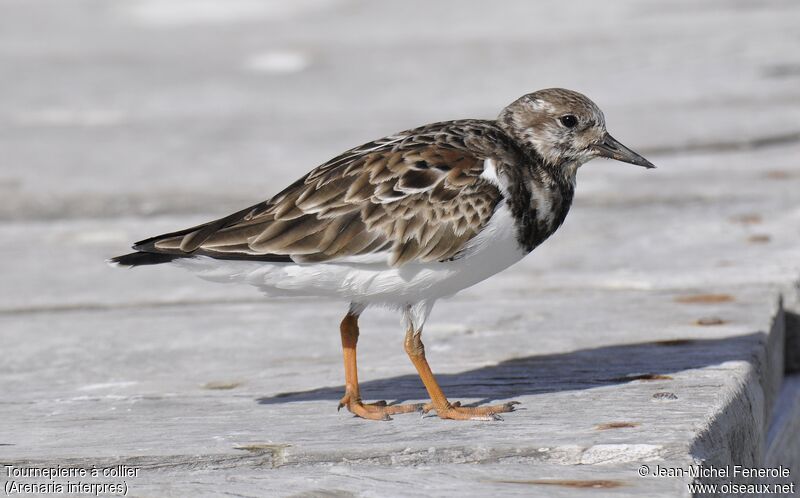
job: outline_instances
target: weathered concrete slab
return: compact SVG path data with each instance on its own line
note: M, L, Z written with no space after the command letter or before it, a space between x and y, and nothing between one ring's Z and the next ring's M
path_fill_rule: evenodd
M490 301L496 313L487 318L472 299L454 300L438 309L428 330L429 355L451 397L468 401L520 399L525 410L508 416L503 424L470 424L455 431L453 423L415 415L399 416L387 424L369 424L333 410L342 392L338 338L334 328L342 309L330 304L298 323L301 304L188 306L99 312L78 311L36 314L21 322L18 314L3 318L4 341L16 345L16 354L6 365L1 388L10 401L2 405L5 432L0 453L5 461L37 465L74 464L105 466L118 462L143 468L149 482L165 472L210 471L243 467L356 465L399 465L411 467L464 463L537 462L563 466L561 473L534 474L567 479L574 465L596 465L592 480L608 480L607 465L619 469L612 474L637 487L636 466L651 462L689 465L689 443L706 429L723 392L751 374L753 357L759 351L772 324L752 317L771 317L776 304L762 288L739 293L734 302L700 305L674 302L683 294L631 291L508 292ZM402 331L392 314L380 313L366 318L361 350L364 395L393 400L424 400L425 393L400 347ZM698 310L726 318L727 324L705 327L696 325ZM498 465L495 479L519 480L520 467ZM57 341L28 341L54 329ZM455 487L460 471L443 481ZM677 485L668 480L659 485L671 490ZM575 308L596 312L576 314Z
M796 313L800 269L800 128L798 5L784 1L751 3L688 2L509 2L363 3L335 0L285 2L133 0L106 2L0 2L0 75L6 84L0 98L0 335L4 353L0 369L0 464L80 467L126 465L141 471L127 481L132 496L393 496L499 494L534 496L688 496L689 477L639 477L640 467L688 468L693 463L789 466L798 480L797 378L783 376L783 358L798 358L782 341ZM449 396L467 402L518 399L523 409L494 424L459 424L407 414L387 423L364 423L334 409L343 389L337 325L345 304L263 299L252 289L206 283L174 268L117 270L101 263L139 238L201 222L263 199L323 160L355 144L424 122L457 117L490 117L517 95L551 85L584 90L604 108L611 132L659 164L654 173L615 163L594 162L581 171L576 206L557 236L515 267L437 306L424 335L430 360ZM421 401L426 395L402 349L402 330L397 315L376 309L363 318L359 357L365 397Z

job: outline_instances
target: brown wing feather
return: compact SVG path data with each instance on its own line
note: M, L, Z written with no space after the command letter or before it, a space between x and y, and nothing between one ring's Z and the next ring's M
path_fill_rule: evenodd
M484 160L503 146L497 140L484 139L481 146L466 146L458 134L465 132L464 127L480 128L480 133L498 133L491 122L472 121L444 123L385 138L351 150L317 168L269 201L208 224L143 241L136 249L177 254L192 253L231 258L241 255L287 256L296 262L333 261L370 252L388 251L387 263L397 266L413 261L424 262L451 259L486 225L501 197L497 188L481 178Z

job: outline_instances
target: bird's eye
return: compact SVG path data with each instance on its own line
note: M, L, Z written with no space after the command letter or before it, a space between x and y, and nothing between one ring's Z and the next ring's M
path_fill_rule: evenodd
M559 119L562 124L566 127L568 128L572 128L576 126L578 122L576 116L572 115L566 115L564 116L563 116Z

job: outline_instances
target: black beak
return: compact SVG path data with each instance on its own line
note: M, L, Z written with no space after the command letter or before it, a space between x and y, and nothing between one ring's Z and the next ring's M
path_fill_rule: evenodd
M594 148L598 151L600 156L605 157L632 164L641 166L650 169L656 166L637 153L623 145L609 134L607 132L600 143L594 145Z

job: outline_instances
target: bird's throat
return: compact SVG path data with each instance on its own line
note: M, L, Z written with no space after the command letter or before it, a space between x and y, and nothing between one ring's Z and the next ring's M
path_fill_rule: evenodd
M574 175L572 181L561 175L556 175L541 167L535 167L523 173L516 181L511 182L507 201L517 224L517 239L522 249L527 252L531 251L554 233L563 222L569 210L574 194Z

